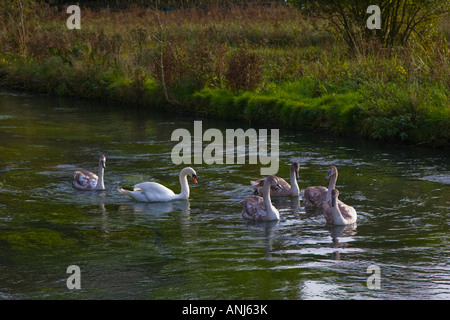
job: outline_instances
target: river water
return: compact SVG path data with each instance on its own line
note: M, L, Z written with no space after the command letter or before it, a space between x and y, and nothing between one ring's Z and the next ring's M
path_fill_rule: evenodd
M260 164L193 164L200 184L191 186L190 200L167 203L139 203L119 193L117 187L129 188L142 181L157 181L179 192L178 173L184 166L172 164L171 152L176 143L171 140L171 133L179 127L193 132L194 120L203 120L203 129L216 128L222 130L252 127L247 123L235 123L170 113L136 110L131 106L120 106L84 100L57 98L4 91L0 95L0 299L450 299L450 155L448 151L394 146L353 138L344 138L331 135L280 130L280 167L277 175L288 180L290 162L300 162L300 187L325 184L326 168L333 164L340 170L337 185L341 200L355 207L358 213L357 228L329 227L319 211L305 210L297 198L273 198L273 203L281 212L280 222L253 223L242 220L240 200L253 193L249 181L260 177ZM71 183L74 170L96 170L100 152L106 155L105 191L85 192L73 190ZM68 290L67 281L72 274L66 270L71 264L80 267L80 289ZM373 288L373 277L379 275L379 287ZM367 272L371 265L378 269L378 273Z

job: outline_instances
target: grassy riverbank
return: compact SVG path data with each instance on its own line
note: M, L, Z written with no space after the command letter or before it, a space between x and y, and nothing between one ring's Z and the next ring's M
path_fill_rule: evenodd
M450 146L450 90L449 43L450 23L446 21L419 41L412 41L408 47L386 50L375 43L362 44L359 54L350 54L337 35L322 26L322 21L312 21L293 8L282 6L272 7L262 6L177 10L166 12L137 8L113 12L108 10L94 11L82 7L81 30L69 30L66 26L67 13L49 7L39 6L16 15L5 16L0 34L0 82L6 86L52 94L104 99L153 108L161 108L231 119L245 119L254 123L275 125L296 130L325 130L397 143L442 146Z

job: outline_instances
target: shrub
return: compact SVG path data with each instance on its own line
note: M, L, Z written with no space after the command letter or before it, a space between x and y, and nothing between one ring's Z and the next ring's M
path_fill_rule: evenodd
M228 69L225 74L226 83L229 88L235 91L244 90L255 90L261 83L263 74L260 59L255 53L251 51L247 45L232 52L228 62Z
M369 16L366 11L369 6L375 3L371 0L361 0L357 1L343 0L325 0L321 1L311 0L294 0L293 4L306 13L330 21L332 25L345 40L351 49L357 51L361 49L360 44L375 38L381 43L389 47L406 44L413 33L417 34L421 37L426 37L428 33L434 31L434 27L441 18L449 13L450 3L446 0L438 0L434 1L424 0L417 0L413 1L407 0L380 0L376 3L379 7L381 11L382 22L380 30L371 30L366 27L366 21Z

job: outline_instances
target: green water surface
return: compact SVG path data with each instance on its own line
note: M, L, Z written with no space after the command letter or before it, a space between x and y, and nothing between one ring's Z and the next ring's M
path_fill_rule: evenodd
M170 154L176 143L170 140L172 131L180 127L193 132L193 120L203 120L203 129L248 129L252 125L139 110L127 105L115 106L92 101L54 98L2 91L0 95L0 299L450 299L450 243L449 238L450 164L448 151L396 146L322 134L280 130L280 167L278 175L288 180L290 162L300 162L299 186L324 185L327 166L334 165L339 169L338 187L341 200L355 207L359 216L356 228L329 227L319 212L303 208L298 198L272 199L281 214L281 221L272 223L253 223L242 220L240 200L253 193L249 181L260 177L260 164L192 165L197 172L199 185L192 185L189 201L149 204L137 202L117 192L119 186L129 188L142 181L157 181L179 193L178 173L185 165L173 165ZM74 190L71 184L74 170L96 170L99 153L106 154L105 191L83 192ZM68 290L66 268L75 264L81 269L81 290ZM367 288L367 269L371 264L380 267L381 286L378 291Z

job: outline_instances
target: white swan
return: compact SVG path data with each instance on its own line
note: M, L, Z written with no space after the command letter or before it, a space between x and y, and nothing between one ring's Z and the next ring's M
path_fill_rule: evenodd
M74 179L72 184L75 189L86 191L99 190L105 190L104 179L104 171L106 167L106 157L102 154L99 159L98 171L98 175L95 174L89 171L75 171L74 175Z
M277 177L278 183L282 188L282 190L276 186L271 186L271 196L299 196L299 187L297 181L299 178L299 162L293 162L290 167L290 184L285 181L284 179ZM261 195L263 190L264 182L267 179L265 178L254 181L250 181L251 184L254 190Z
M280 219L279 211L272 205L270 195L272 185L273 186L277 186L278 188L282 188L278 183L277 176L271 175L265 179L262 194L263 192L263 197L254 195L247 197L242 200L242 217L246 219L255 220L262 220L271 221Z
M188 167L181 170L179 176L181 187L181 193L176 194L171 190L164 186L158 183L154 182L145 182L134 185L134 191L130 191L120 188L119 187L118 191L131 197L138 201L145 202L164 202L174 200L185 199L189 198L190 191L187 179L188 174L193 178L194 183L198 184L196 173L194 169Z
M325 202L323 206L324 211L324 215L327 221L327 223L335 225L346 225L351 224L356 222L357 218L357 214L355 209L351 206L347 205L341 201L338 200L339 193L337 189L331 189L331 199Z
M334 166L330 166L327 171L327 175L325 179L330 179L328 190L326 187L318 186L308 187L304 190L303 201L304 206L322 207L324 202L331 199L331 190L335 189L337 180L338 174L337 168Z

